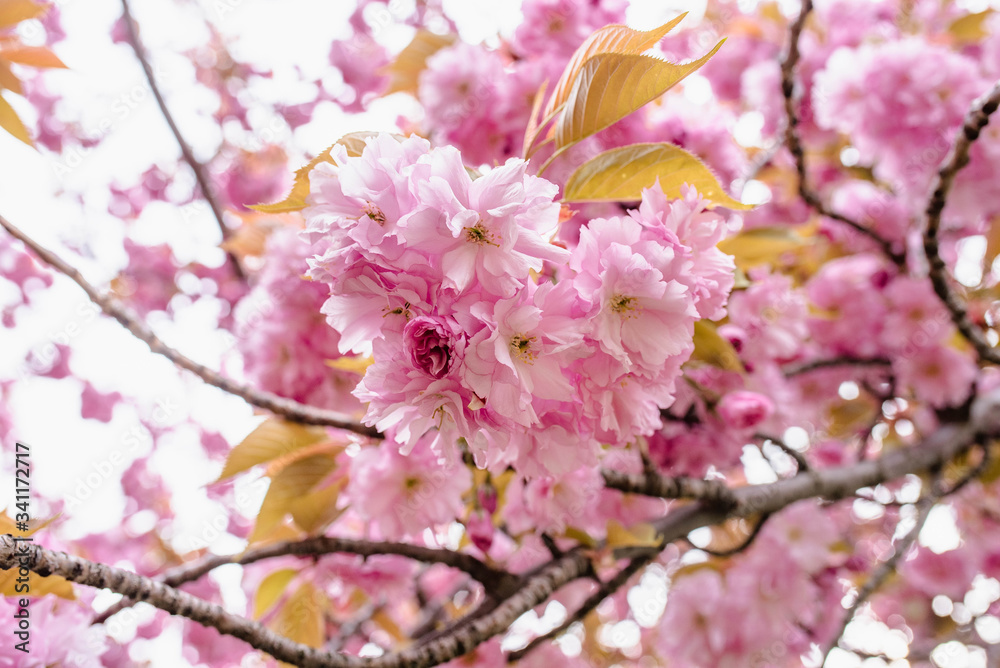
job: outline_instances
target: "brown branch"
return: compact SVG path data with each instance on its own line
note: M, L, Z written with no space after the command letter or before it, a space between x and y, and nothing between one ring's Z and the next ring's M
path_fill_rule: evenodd
M319 536L297 541L285 541L251 549L236 555L217 555L172 569L156 579L164 584L174 587L196 580L220 566L231 564L246 565L267 559L290 555L309 556L344 553L366 557L378 555L398 555L429 564L441 564L465 572L482 585L487 593L497 599L510 597L522 583L520 578L506 571L493 568L471 555L444 549L432 548L404 543L370 541L324 536ZM123 599L96 618L93 623L102 623L121 610L133 603Z
M760 534L766 522L772 515L764 513L754 525L752 529L745 539L739 544L731 548L723 550L714 550L702 547L694 547L712 556L720 558L728 558L747 550L753 543Z
M144 600L173 614L179 614L243 640L281 660L306 668L425 668L457 658L507 629L518 617L541 603L562 586L592 571L588 548L577 547L525 577L515 592L499 603L487 598L479 608L441 635L398 652L370 659L328 653L293 643L248 620L229 615L224 610L148 578L16 541L10 535L0 537L0 569L21 566L42 575L57 574L75 582L112 590L134 599ZM978 439L1000 436L1000 390L977 398L971 407L969 423L946 425L916 446L892 451L878 459L836 468L813 471L768 484L746 486L732 490L728 509L702 500L679 508L654 522L661 542L653 547L629 547L613 550L616 558L654 557L667 545L686 536L696 528L713 525L730 518L773 513L797 501L815 497L838 499L852 495L858 488L874 486L905 475L934 470L971 447Z
M624 492L669 499L695 499L723 507L731 506L735 501L731 489L721 480L705 480L687 477L668 477L652 471L641 474L628 474L613 470L606 469L601 471L606 487Z
M938 490L932 490L929 494L920 500L917 505L918 512L915 525L906 535L902 537L894 548L893 554L876 568L865 582L858 590L855 598L850 608L846 611L837 631L824 653L824 664L832 651L839 643L846 629L860 608L885 582L895 571L900 561L917 539L932 509L940 496Z
M884 253L898 265L905 265L905 257L893 250L892 245L873 230L846 216L831 210L823 203L818 194L808 186L805 153L798 133L799 117L796 109L795 82L795 69L800 57L799 40L809 14L813 8L812 0L803 0L800 14L790 27L788 49L781 61L782 90L786 115L785 136L784 142L794 158L798 179L798 194L808 205L821 215L844 224L874 241L881 247Z
M210 184L205 172L205 167L197 160L190 146L183 137L161 93L144 47L139 37L136 23L131 14L128 0L122 0L123 20L128 40L141 65L148 83L161 112L178 144L185 162L189 165L193 172L202 195L208 204L218 225L224 242L230 237L232 231L225 222L223 208ZM241 279L245 278L245 274L237 257L231 252L227 251L227 256L233 267L234 273Z
M948 194L959 171L969 163L972 143L976 140L1000 104L1000 80L988 92L974 102L967 115L949 155L939 169L925 213L927 219L923 240L924 249L929 265L929 275L935 292L947 308L955 325L976 350L981 360L1000 365L1000 352L990 344L981 330L971 322L959 297L953 292L949 283L947 268L939 252L939 229Z
M772 435L759 433L754 435L754 438L770 442L781 450L790 457L795 460L798 472L804 472L809 471L811 467L803 454L797 450L788 445L781 439Z
M515 663L545 642L558 638L573 624L582 620L608 597L616 592L627 583L629 579L652 561L657 553L651 553L634 558L608 581L601 584L597 590L586 599L574 613L566 618L560 625L541 636L535 638L526 646L507 655L507 663Z
M145 323L130 309L109 295L102 294L73 267L31 238L0 215L0 225L31 249L42 260L77 283L103 312L116 320L136 337L146 343L153 352L163 355L179 367L192 372L209 384L241 398L253 405L272 412L295 422L340 428L373 438L383 437L376 429L354 422L341 413L302 404L275 394L246 386L224 377L217 372L190 359L161 341Z
M784 376L787 378L798 376L812 371L843 366L882 367L889 367L891 364L890 360L883 358L865 358L843 357L819 359L787 366L783 370Z

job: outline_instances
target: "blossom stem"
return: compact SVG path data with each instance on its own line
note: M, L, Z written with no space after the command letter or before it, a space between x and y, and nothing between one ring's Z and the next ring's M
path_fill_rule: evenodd
M923 238L924 249L929 265L929 275L935 292L947 308L955 325L976 350L981 360L1000 365L1000 351L990 344L980 329L971 322L961 300L950 287L946 265L940 255L938 233L948 194L959 171L969 163L971 147L1000 105L1000 80L988 92L975 101L967 114L950 153L939 170L925 211L926 223Z
M431 548L404 543L358 540L325 536L319 536L296 541L285 541L247 550L235 555L216 555L197 562L182 565L163 574L157 580L172 587L197 580L218 567L230 564L246 565L268 559L291 555L312 556L340 553L353 554L365 557L377 555L394 555L406 557L429 564L442 564L465 572L482 585L488 594L498 599L509 596L520 585L520 578L507 572L490 567L472 555L444 549ZM123 600L96 617L93 623L102 623L134 602Z
M813 8L813 0L803 0L800 14L790 27L788 49L781 62L782 91L787 121L786 120L784 142L794 158L798 177L798 193L802 200L822 216L842 223L875 241L892 261L901 267L905 262L905 257L894 250L889 242L871 229L844 215L831 210L823 203L818 194L808 186L805 154L798 131L799 117L796 109L795 82L795 69L800 57L799 40L807 19Z
M591 548L576 547L522 578L508 596L499 601L487 599L466 623L461 620L452 629L425 642L400 651L369 659L321 651L283 638L259 624L230 614L223 609L149 578L29 544L22 544L9 535L0 536L0 569L22 566L43 576L56 574L78 583L111 590L193 620L243 640L278 659L305 668L424 668L443 663L466 653L508 628L518 617L548 599L557 589L592 572ZM654 559L665 546L687 536L693 529L717 524L731 518L774 513L799 500L821 497L833 500L849 497L859 488L877 485L910 474L935 470L982 439L1000 437L1000 392L979 397L971 408L969 423L945 425L915 446L891 451L878 459L830 469L816 470L772 483L732 488L726 508L703 500L675 509L652 523L661 539L657 545L615 548L615 558ZM613 578L619 589L628 578ZM607 547L602 541L595 549Z
M381 434L375 429L350 420L341 413L302 404L287 398L240 384L193 360L167 345L130 309L109 295L103 294L83 277L81 273L54 253L41 245L0 215L0 225L31 249L40 259L78 284L103 312L117 321L137 338L146 343L152 352L162 355L179 367L192 372L209 384L241 398L253 405L272 412L295 422L340 428L372 438L382 438Z
M196 158L191 147L183 137L172 115L160 90L143 44L139 36L135 21L132 16L128 0L122 0L123 20L128 41L141 65L147 81L160 110L179 146L184 160L191 168L203 197L208 204L217 223L224 241L230 237L232 231L225 221L223 208L209 183L204 166ZM227 256L237 277L241 279L247 278L238 258L231 251L227 251Z

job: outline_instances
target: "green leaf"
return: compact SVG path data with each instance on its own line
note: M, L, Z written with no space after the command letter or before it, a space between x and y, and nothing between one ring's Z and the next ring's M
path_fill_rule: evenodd
M665 24L651 31L638 31L622 25L608 25L594 32L574 53L555 86L543 112L544 117L569 99L571 89L579 72L587 61L594 56L602 53L639 54L651 48L655 45L687 16L686 12Z
M28 145L34 147L29 132L8 102L0 95L0 128L2 128L15 137Z
M288 597L271 624L274 631L290 640L316 648L320 648L325 640L325 612L329 607L329 600L324 592L309 582L305 582Z
M955 40L959 44L972 44L977 43L986 37L989 33L986 21L991 15L995 13L991 8L984 11L973 14L968 14L957 19L950 24L947 31Z
M784 253L800 247L806 242L788 227L767 227L743 231L718 243L719 250L730 255L734 256L737 267L745 271L754 267L765 264L775 265L779 259Z
M722 46L724 38L705 56L688 64L676 65L655 57L632 54L606 53L595 55L585 62L576 77L567 99L567 105L555 128L555 145L559 152L613 124L660 96L706 63Z
M622 547L659 547L662 543L662 539L653 525L646 523L639 523L627 528L616 520L612 519L607 522L607 530L606 545L611 548Z
M253 531L249 539L249 543L258 543L267 537L269 533L279 526L286 515L291 513L296 500L306 495L334 470L337 464L336 457L328 454L320 454L301 459L285 467L273 477L260 509Z
M258 587L254 597L254 604L253 619L259 619L276 604L293 578L298 574L298 570L289 568L272 572L263 579Z
M275 460L296 450L327 439L325 430L321 427L307 426L274 418L270 418L257 427L239 444L230 451L222 472L217 480L221 481L255 466Z
M711 170L694 155L672 144L656 143L652 144L637 144L609 150L596 156L577 169L570 177L565 186L563 201L569 202L592 201L631 201L641 199L642 190L653 186L658 179L663 192L670 198L682 198L681 188L685 183L694 186L703 197L711 202L731 209L744 210L753 208L736 200L727 194Z
M542 118L547 119L540 124L535 123L538 109L534 109L525 136L523 156L528 157L541 129L546 126L566 103L577 75L587 60L600 53L637 54L647 50L659 42L663 37L686 17L686 12L661 27L648 31L638 31L622 25L608 25L594 32L576 51L564 70L544 107ZM540 104L544 91L544 86L538 93L536 104Z
M737 352L730 342L718 334L715 324L706 320L695 321L694 328L694 351L692 355L692 359L698 360L724 370L742 372L744 368Z
M302 210L307 206L306 199L310 192L309 174L315 166L322 162L334 163L331 153L333 146L331 146L317 156L306 165L296 171L291 191L284 199L276 203L251 205L249 208L262 213L284 213Z
M310 193L309 175L314 168L322 162L334 163L331 152L336 145L346 146L348 157L359 157L364 149L366 139L380 133L366 131L349 133L342 137L306 165L296 171L292 189L288 196L276 203L251 205L249 208L262 213L285 213L299 211L307 207L307 198ZM396 140L402 142L406 137L396 134L391 134Z
M399 54L394 62L383 68L382 72L390 76L390 82L385 95L398 92L405 92L416 95L418 88L420 74L426 67L427 60L439 50L456 42L456 36L452 34L442 35L419 29L412 40Z

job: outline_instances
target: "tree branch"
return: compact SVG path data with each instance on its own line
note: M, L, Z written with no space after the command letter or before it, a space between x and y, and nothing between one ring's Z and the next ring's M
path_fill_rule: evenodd
M293 643L248 620L229 615L224 610L151 579L25 543L8 535L0 537L0 568L24 567L41 575L57 574L75 582L112 590L138 600L144 600L171 613L178 614L244 640L280 660L307 668L425 668L454 659L507 629L519 616L548 599L558 588L591 572L590 549L575 548L523 578L515 592L498 603L487 599L479 609L441 635L398 652L371 659L333 654ZM774 513L796 501L816 497L839 499L849 496L862 487L871 487L909 474L935 470L982 438L1000 437L1000 390L978 397L971 407L969 423L946 425L917 445L890 452L879 459L818 471L813 471L767 484L746 486L731 490L728 507L701 501L678 508L653 523L662 541L654 547L625 547L614 550L615 558L653 558L668 544L682 538L698 527L714 525L729 518Z
M876 568L865 582L858 590L856 597L851 606L846 612L836 633L824 653L824 665L832 650L837 646L845 631L859 609L870 597L895 571L899 562L909 550L918 537L932 509L939 498L938 490L932 490L929 494L920 500L917 505L918 512L915 525L906 535L902 537L894 548L893 554Z
M136 23L132 17L128 0L122 0L123 20L128 40L141 65L148 83L161 112L176 140L185 162L189 165L193 172L202 195L208 204L218 225L224 241L230 237L232 231L225 222L223 208L213 190L205 173L205 168L196 158L190 146L183 137L161 93L144 47L139 37ZM231 252L226 252L236 275L242 279L246 277L237 257Z
M574 613L566 618L560 625L541 636L535 638L527 645L521 649L511 652L507 656L508 663L515 663L545 642L558 638L573 624L582 620L604 600L616 592L627 583L629 579L652 561L657 553L646 554L634 558L608 581L601 584L597 590L586 599Z
M252 549L233 555L215 555L193 563L181 565L159 576L156 580L172 587L196 580L220 566L231 564L246 565L267 559L290 555L309 556L344 553L366 557L380 555L397 555L425 563L446 565L466 573L483 586L487 594L498 599L506 598L513 594L521 584L521 578L506 571L493 568L470 554L397 542L383 542L351 539L326 536L318 536L297 541L284 541ZM96 618L93 623L102 623L118 612L135 602L123 599Z
M955 325L976 350L981 360L1000 365L1000 352L990 344L980 329L969 320L965 306L949 285L947 268L939 253L939 241L938 236L942 214L946 204L948 194L959 171L969 163L971 146L1000 104L1000 80L989 91L973 103L958 134L954 146L938 172L926 210L926 225L923 239L925 252L929 266L929 275L935 292L947 308Z
M375 429L350 420L342 413L305 405L278 395L249 387L224 377L216 371L194 361L162 342L142 320L130 309L109 295L102 294L73 267L31 238L0 215L0 225L31 249L42 260L77 283L103 312L116 320L136 337L146 343L152 352L165 356L177 366L192 372L209 384L241 398L251 404L296 422L340 428L373 438L382 438L381 434Z
M890 360L883 358L868 358L836 357L834 358L819 359L787 366L783 370L785 377L793 377L807 373L816 370L845 366L880 367L887 367L891 366Z
M697 499L710 504L727 507L732 505L736 502L731 490L722 480L705 480L687 477L668 477L652 471L641 474L628 474L613 470L606 469L601 472L607 487L624 492L671 499Z
M809 471L811 467L803 454L785 443L782 439L775 436L761 433L756 433L753 438L770 442L781 450L795 461L797 465L797 473Z
M795 89L795 68L800 57L799 39L809 14L813 8L812 0L803 0L800 14L790 27L788 49L781 62L782 90L786 115L785 137L784 142L794 158L798 179L798 192L803 201L821 215L844 224L874 241L881 247L884 253L898 265L905 264L905 257L894 251L891 244L871 229L848 217L831 210L823 203L818 194L809 187L808 182L804 150L798 132L799 119L796 108Z

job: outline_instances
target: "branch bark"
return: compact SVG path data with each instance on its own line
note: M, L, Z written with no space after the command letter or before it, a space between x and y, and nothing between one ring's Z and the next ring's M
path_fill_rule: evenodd
M518 617L548 599L560 587L592 572L589 550L577 546L524 578L512 594L501 601L484 601L484 612L474 613L441 636L395 653L369 659L326 652L296 644L251 621L230 615L220 608L148 578L14 540L11 535L0 536L0 568L24 567L41 575L57 574L77 583L108 589L137 600L144 600L172 614L178 614L244 640L280 660L307 668L425 668L454 659L507 629ZM944 426L915 446L890 452L879 459L836 468L809 471L777 482L732 489L727 506L700 501L678 508L653 523L662 541L655 547L625 547L614 550L615 558L654 559L666 545L685 537L693 530L732 518L774 513L797 501L817 497L835 500L852 495L858 488L874 486L910 474L937 469L981 439L1000 437L1000 390L977 398L970 409L970 422ZM616 578L620 586L629 578Z
M951 288L946 265L940 255L938 233L948 194L959 171L969 163L972 144L978 137L1000 104L1000 80L989 91L974 102L960 130L950 153L939 170L932 189L932 194L925 211L926 223L923 239L924 250L929 264L929 275L935 292L950 312L953 322L966 339L974 346L981 360L1000 365L1000 351L993 347L979 328L970 321L963 303Z
M136 337L146 343L152 352L162 355L179 367L192 372L209 384L241 398L253 405L300 423L335 427L373 438L383 438L376 429L358 423L337 412L301 404L296 401L238 383L201 364L194 361L167 345L130 309L109 295L103 294L85 279L80 272L27 235L0 214L0 225L32 250L40 259L78 284L103 312L116 320Z
M851 607L847 610L837 631L824 654L824 665L832 650L837 647L847 627L859 609L870 597L895 571L901 559L909 550L918 537L932 509L939 498L939 494L934 490L917 503L918 513L914 527L904 536L900 539L891 556L877 567L863 585L859 588Z
M787 51L781 62L782 90L786 115L785 137L784 142L794 158L798 179L798 192L803 201L821 215L846 225L877 243L888 258L901 267L905 262L905 257L893 249L891 244L871 229L844 215L831 210L823 203L818 194L809 187L804 150L798 132L799 117L796 109L795 86L795 68L800 57L799 39L807 19L813 8L813 0L803 0L800 14L789 28L789 43Z
M225 222L223 208L210 184L205 172L205 167L197 160L190 146L183 137L172 115L160 90L143 44L139 37L136 23L131 13L128 0L122 0L123 19L129 43L141 65L148 83L161 112L179 146L184 160L192 170L202 195L208 204L218 225L224 242L230 237L232 231ZM233 267L235 274L241 279L245 278L245 274L237 257L231 252L227 252L227 256Z
M319 536L296 541L284 541L252 549L233 555L216 555L197 562L182 565L163 574L156 580L172 587L197 580L218 567L230 564L246 565L267 559L290 555L313 556L340 553L354 554L365 557L379 555L396 555L431 564L442 564L465 572L482 585L487 594L499 599L511 596L521 584L521 578L506 571L491 567L472 555L445 549L432 548L404 543L370 541L324 536ZM96 617L93 623L102 623L118 612L136 602L124 599Z

